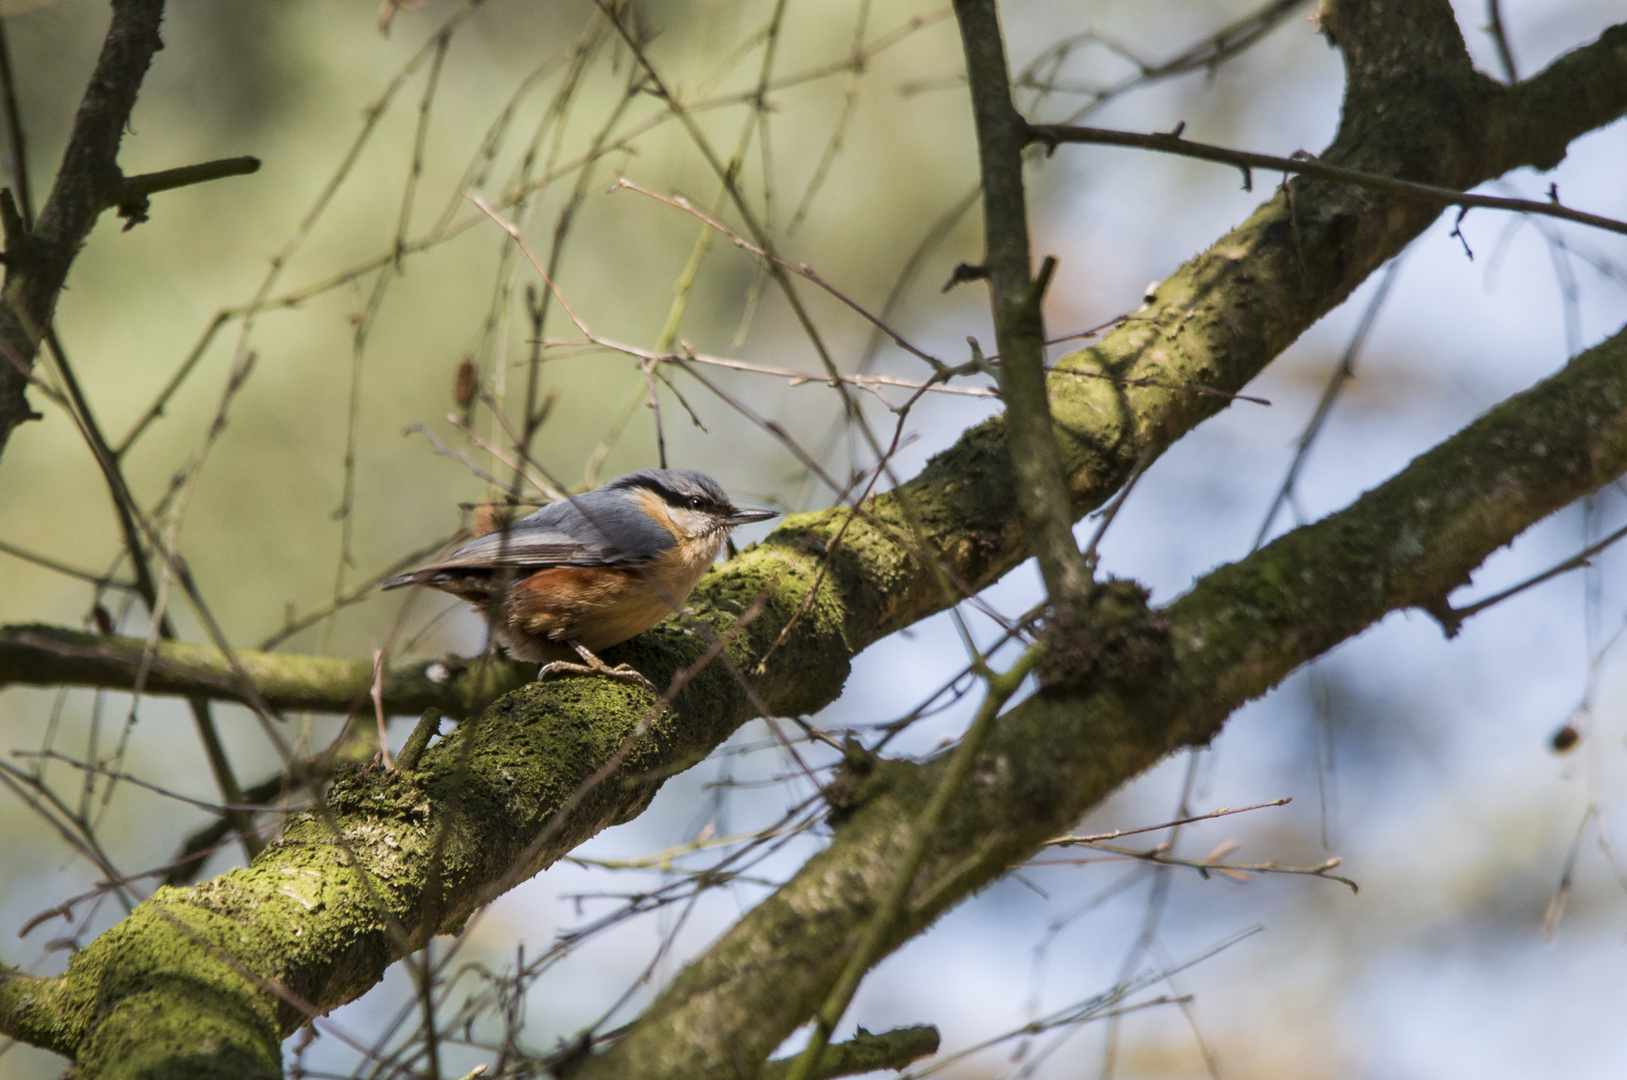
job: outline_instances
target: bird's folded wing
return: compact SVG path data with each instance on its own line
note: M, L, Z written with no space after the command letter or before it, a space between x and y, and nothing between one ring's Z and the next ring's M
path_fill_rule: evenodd
M422 569L426 571L507 567L590 566L630 565L642 561L606 538L596 537L590 541L559 532L516 528L486 534L462 547L447 558Z

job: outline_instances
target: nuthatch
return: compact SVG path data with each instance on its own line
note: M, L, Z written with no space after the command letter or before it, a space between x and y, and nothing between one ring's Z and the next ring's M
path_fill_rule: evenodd
M517 659L545 662L538 679L558 672L597 673L654 688L627 664L612 669L594 654L647 630L678 609L716 557L728 533L736 526L775 517L776 511L738 509L714 479L692 470L647 469L625 475L596 489L547 506L518 521L474 539L443 560L381 583L385 590L413 584L432 587L469 601L485 613L495 635ZM574 652L585 664L569 662Z

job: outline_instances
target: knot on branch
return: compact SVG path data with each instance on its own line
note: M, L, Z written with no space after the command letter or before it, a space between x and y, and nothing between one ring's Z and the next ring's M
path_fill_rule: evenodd
M865 800L873 797L890 784L892 774L888 767L901 763L883 761L879 756L865 748L853 734L848 732L843 741L844 759L832 781L824 788L824 796L830 809L826 822L834 826L849 818Z
M593 1055L594 1037L591 1030L583 1030L568 1042L562 1038L558 1039L557 1049L542 1059L543 1072L557 1080L565 1080L580 1069Z
M121 192L114 205L118 216L125 221L121 231L127 232L136 226L150 221L150 199L146 193L137 191L128 194Z
M1044 692L1073 692L1097 688L1135 689L1149 682L1168 659L1170 620L1165 613L1148 607L1149 592L1135 581L1108 578L1077 601L1056 603L1039 636L1045 651L1038 670L1039 683Z

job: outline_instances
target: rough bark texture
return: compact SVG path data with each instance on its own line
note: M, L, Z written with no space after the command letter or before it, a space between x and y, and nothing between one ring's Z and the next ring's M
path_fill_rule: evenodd
M1398 609L1438 605L1481 561L1532 523L1627 471L1627 331L1623 331L1535 389L1510 400L1338 514L1288 534L1248 558L1213 572L1167 609L1173 653L1164 671L1141 690L1034 695L1002 717L915 879L910 907L889 943L896 949L950 906L1033 853L1122 783L1177 748L1207 743L1237 707L1267 691L1291 671ZM624 1038L576 1074L577 1080L617 1077L751 1077L764 1057L818 1008L892 880L915 818L939 784L949 758L945 755L923 766L886 762L856 785L857 812L838 825L834 842L681 973Z
M191 889L164 889L77 955L63 978L0 978L0 1030L73 1057L81 1076L274 1076L280 1039L305 1018L300 1003L323 1012L366 991L395 959L603 828L638 814L663 779L705 755L755 712L742 689L713 662L643 731L650 695L597 679L522 687L465 724L400 776L362 769L338 780L323 815L302 815L250 866ZM1540 389L1510 402L1350 509L1212 574L1169 610L1175 654L1156 690L1033 698L1009 714L921 877L900 940L1029 851L1050 832L1174 747L1210 738L1231 709L1398 606L1437 602L1488 554L1534 521L1627 467L1627 358L1621 338L1585 355ZM927 557L965 588L982 588L1025 558L1001 420L973 428L914 479L848 524L846 510L794 516L774 536L708 576L690 601L697 619L728 638L729 656L775 712L809 713L837 696L857 650L951 603ZM1322 23L1347 55L1350 82L1341 132L1325 159L1368 171L1466 188L1522 164L1553 165L1572 138L1618 117L1627 105L1627 31L1617 28L1526 84L1508 90L1472 71L1444 2L1325 4ZM1431 206L1299 180L1160 285L1147 311L1061 367L1235 391L1435 218ZM777 1042L816 1009L844 943L861 930L900 836L895 824L920 810L940 765L881 764L834 844L685 973L617 1047L585 1066L596 1075L752 1076ZM1137 463L1224 406L1214 396L1071 376L1051 376L1051 412L1075 514L1099 504ZM707 643L675 620L613 651L659 682L702 656ZM623 751L626 759L608 782L583 785ZM758 661L807 602L765 669ZM745 625L737 617L762 595L762 613Z

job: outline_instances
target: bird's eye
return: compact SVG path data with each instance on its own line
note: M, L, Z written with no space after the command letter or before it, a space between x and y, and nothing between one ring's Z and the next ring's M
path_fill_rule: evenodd
M691 509L700 509L704 501L699 496L693 496L688 499L688 504Z

